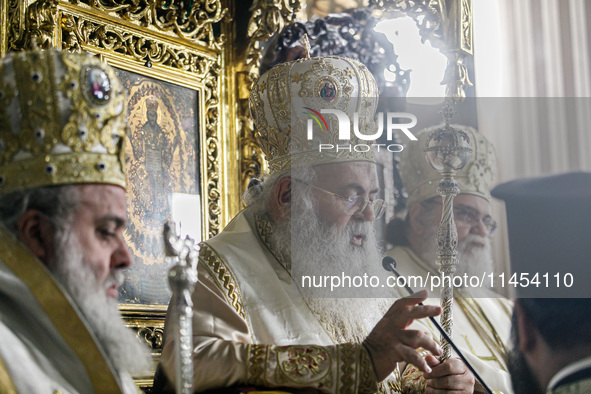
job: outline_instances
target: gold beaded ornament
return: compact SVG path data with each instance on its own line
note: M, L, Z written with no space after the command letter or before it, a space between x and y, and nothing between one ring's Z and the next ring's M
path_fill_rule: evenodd
M254 85L249 98L250 108L255 124L255 134L268 162L270 173L277 173L301 166L354 161L366 161L375 162L374 149L343 149L342 147L364 144L370 146L372 142L357 138L353 131L354 120L356 119L358 128L364 134L376 133L377 125L375 118L379 95L375 79L366 66L352 59L332 56L301 59L277 65L260 77ZM336 116L321 113L323 109L338 110L345 114L351 127L351 140L339 140L339 123ZM312 140L308 133L308 122L314 115L320 126L314 132ZM322 146L340 146L340 149L318 149Z
M125 141L127 137L127 97L114 69L89 54L74 54L51 50L45 51L36 50L9 54L0 61L0 194L44 186L85 183L104 183L126 187L125 162Z

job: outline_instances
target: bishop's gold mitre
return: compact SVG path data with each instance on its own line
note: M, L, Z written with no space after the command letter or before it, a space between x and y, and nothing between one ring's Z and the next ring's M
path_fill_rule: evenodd
M44 51L10 53L0 61L0 194L43 186L80 183L103 183L126 186L125 163L125 144L127 128L127 100L122 85L112 68L91 55L66 53L54 50Z
M437 186L442 177L441 173L435 170L426 160L424 150L430 135L434 131L441 129L444 125L439 125L424 129L415 134L419 140L408 144L400 154L400 174L402 182L406 189L408 196L406 207L410 208L415 204L437 196ZM480 133L474 128L462 125L452 124L451 127L465 133L469 139L472 149L472 154L464 168L457 173L454 177L462 194L471 194L484 198L490 202L491 198L490 192L493 186L497 168L496 154L493 145Z
M339 57L318 57L301 59L276 66L261 76L255 84L250 96L250 109L255 122L256 136L269 164L270 173L276 173L297 167L351 161L375 161L371 142L365 139L359 139L354 130L355 125L359 133L370 135L376 132L375 112L377 107L379 94L374 77L364 65L355 60ZM348 120L350 140L339 139L339 120L336 115L323 113L323 110L338 110ZM321 144L325 146L333 145L334 149L319 150ZM313 133L309 132L313 126Z

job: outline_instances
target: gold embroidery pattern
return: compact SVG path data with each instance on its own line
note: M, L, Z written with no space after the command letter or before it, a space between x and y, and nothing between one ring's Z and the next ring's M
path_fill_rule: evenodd
M396 385L399 392L406 394L415 394L424 393L426 389L426 381L423 376L423 373L415 366L411 364L407 364L401 375L397 367L394 374L396 379ZM420 356L425 357L431 354L430 352L423 349L418 349Z
M268 219L266 218L257 218L256 222L256 226L258 234L261 240L267 245L269 245L269 238L271 235L273 231L272 227Z
M265 366L265 362L267 351L270 346L264 345L249 345L248 349L247 372L246 383L251 384L255 386L265 386L264 378Z
M379 390L380 393L386 393L390 392L401 393L402 391L400 380L395 380L397 381L389 381L387 382L387 386L390 391L386 391L386 389L383 384L383 381L380 385Z
M400 365L397 364L396 367L392 373L392 376L383 381L378 383L378 391L380 394L397 393L402 393L402 385L401 380Z
M426 390L426 381L423 376L423 374L419 369L410 363L405 369L402 375L401 381L402 392L406 394L423 394Z
M205 243L201 243L200 258L214 274L214 278L216 278L220 288L225 289L228 300L240 316L245 319L244 309L241 298L239 287L222 260L209 245Z
M288 379L299 384L308 384L314 382L318 382L328 375L330 371L332 363L331 359L327 351L321 347L317 346L283 346L276 348L277 363L283 375Z
M284 259L278 254L276 254L270 242L270 238L274 230L271 222L267 215L264 215L259 217L255 218L255 226L257 233L258 237L264 244L271 253L280 264L291 276L291 261L288 259Z
M358 390L360 393L371 392L376 392L377 387L376 382L376 378L372 363L369 355L367 351L364 346L361 346L360 351L359 357L360 373L359 371L360 381Z
M343 322L339 321L334 323L327 321L325 317L318 314L311 309L308 304L308 307L316 317L333 341L335 343L342 343L347 342L362 343L365 338L366 333L364 328L361 324L357 324L356 330L348 330L351 331L355 331L356 334L345 336L343 333L347 331L345 326Z
M470 323L487 348L491 352L491 356L481 356L477 355L469 342L467 337L465 337L466 341L472 352L479 358L485 361L496 361L499 366L505 371L507 371L506 362L507 351L503 342L493 325L488 318L485 313L475 299L462 296L455 298L458 305L462 310Z
M348 343L338 345L338 349L340 354L341 361L340 365L341 371L340 370L341 382L340 393L355 393L355 361L356 347L360 345Z
M269 73L267 95L267 99L270 104L270 109L273 117L281 129L286 130L288 135L291 128L291 111L290 107L291 103L290 95L289 78L290 65L287 64L283 67L278 67L275 72Z

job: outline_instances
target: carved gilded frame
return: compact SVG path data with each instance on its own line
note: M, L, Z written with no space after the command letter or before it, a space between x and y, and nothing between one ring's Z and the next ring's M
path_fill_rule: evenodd
M40 48L53 47L69 51L85 51L95 54L113 66L123 70L195 90L198 94L199 144L199 161L202 227L203 238L206 239L218 233L238 211L238 179L234 157L237 153L236 123L229 121L234 113L235 98L230 93L234 85L231 67L225 67L232 54L225 39L233 36L233 30L229 23L233 5L230 0L199 0L188 2L180 2L169 0L0 0L0 54L30 48L33 41ZM120 308L128 326L132 327L152 348L155 361L160 355L166 305L152 304L122 304ZM151 374L137 381L142 388L151 386Z
M201 141L204 154L201 160L202 178L201 189L206 197L203 204L204 221L202 234L207 238L218 233L234 213L234 203L226 204L225 187L235 191L235 186L221 166L230 149L236 150L228 136L227 127L221 115L227 104L224 63L226 58L225 37L220 31L225 29L224 23L229 21L228 7L219 0L204 0L192 2L192 9L174 9L175 2L168 0L149 1L145 0L0 0L3 10L0 16L2 32L0 40L0 55L4 55L7 51L28 48L33 38L38 46L44 48L53 47L71 51L87 51L98 55L113 66L198 90L204 103L201 113L203 123ZM152 67L145 67L149 61ZM219 30L215 25L223 25Z

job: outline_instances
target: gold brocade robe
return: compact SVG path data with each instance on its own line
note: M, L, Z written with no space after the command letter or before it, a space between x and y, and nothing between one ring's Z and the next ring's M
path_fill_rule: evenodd
M497 392L506 393L512 393L510 378L506 365L506 354L505 345L509 344L511 321L512 305L509 300L487 289L480 289L480 295L488 293L489 297L469 298L467 289L455 291L453 313L453 340L489 387ZM404 277L415 276L426 278L429 271L431 275L437 274L408 247L398 246L386 253L396 260L399 273ZM434 339L439 341L440 335L436 328L430 322L425 320ZM440 298L429 298L423 304L440 305Z
M263 221L253 221L247 208L235 218L219 235L201 244L198 272L199 280L193 295L194 311L193 324L195 383L196 391L234 386L266 388L281 388L288 391L300 389L330 393L370 393L378 390L375 374L369 355L361 344L353 343L337 344L311 311L291 282L291 276L267 248L264 240L271 228ZM166 339L161 358L162 365L169 379L174 379L174 341L171 337L175 331L173 313L169 309L165 333Z
M117 373L105 355L104 351L88 327L85 319L68 295L54 279L42 263L33 256L29 251L0 225L0 393L33 393L37 394L74 393L88 394L95 393L139 393L135 383L127 373Z

